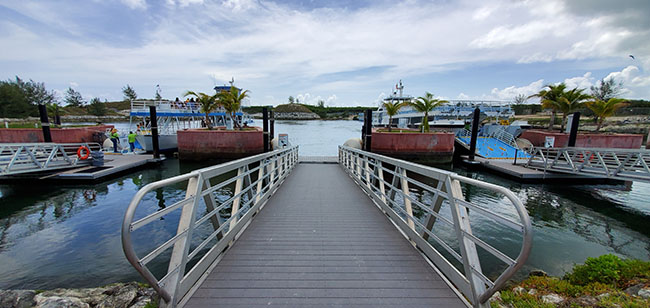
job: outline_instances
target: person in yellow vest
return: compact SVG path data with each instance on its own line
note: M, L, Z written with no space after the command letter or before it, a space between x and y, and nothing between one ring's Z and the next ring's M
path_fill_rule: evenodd
M119 135L117 131L117 129L113 129L111 132L110 138L113 143L114 151L114 153L119 153L117 149L117 147L119 140Z
M130 151L133 152L134 152L135 146L136 136L137 136L134 132L130 131L127 137L128 137L128 142L130 147Z

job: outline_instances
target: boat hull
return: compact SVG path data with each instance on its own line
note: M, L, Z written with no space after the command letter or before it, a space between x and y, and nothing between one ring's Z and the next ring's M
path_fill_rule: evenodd
M178 148L177 135L159 135L159 151L176 151ZM146 152L153 152L152 135L138 135L136 138L138 142Z

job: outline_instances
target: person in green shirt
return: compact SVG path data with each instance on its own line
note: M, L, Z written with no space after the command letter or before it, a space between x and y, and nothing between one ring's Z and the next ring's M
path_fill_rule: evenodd
M113 129L111 135L110 133L110 138L113 143L114 151L114 153L119 153L117 149L117 147L119 140L119 135L117 131L117 129Z
M131 131L130 131L127 137L128 137L128 142L130 147L130 151L133 152L134 152L135 146L136 137L137 135Z

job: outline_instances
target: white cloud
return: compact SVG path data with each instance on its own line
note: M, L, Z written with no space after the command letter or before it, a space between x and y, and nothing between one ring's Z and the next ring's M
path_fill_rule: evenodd
M591 76L591 72L587 72L582 76L574 77L565 79L564 82L567 86L568 89L579 88L586 89L588 90L593 84L593 80L595 79Z
M80 85L76 82L72 81L69 83L70 87L71 87L75 88L79 86Z
M122 3L132 9L146 9L147 7L147 5L146 0L121 0Z
M186 7L193 4L203 4L204 2L204 0L167 0L167 4L170 5L177 5L181 7Z
M544 85L544 81L545 80L541 79L530 83L527 85L518 87L516 86L510 86L503 89L493 88L490 93L490 95L484 95L483 99L491 99L510 100L517 96L522 94L528 96L537 93Z

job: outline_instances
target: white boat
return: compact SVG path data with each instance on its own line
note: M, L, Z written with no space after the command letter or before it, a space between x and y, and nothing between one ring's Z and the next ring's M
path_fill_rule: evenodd
M178 147L176 132L179 130L205 127L205 113L200 112L199 107L200 103L191 102L160 100L162 101L134 101L131 103L130 120L130 131L136 132L136 147L139 147L148 152L153 152L150 115L150 106L156 106L156 114L159 139L159 147L160 151L175 151ZM209 115L213 126L233 127L232 121L223 108L220 107ZM250 123L250 119L247 115L240 111L235 114L235 120L241 124L246 123Z
M467 123L471 123L473 111L478 107L483 117L490 117L498 119L508 119L514 116L514 112L510 106L511 102L507 101L493 100L447 100L449 102L433 109L428 115L428 122L431 127L450 128L462 128ZM414 101L415 97L403 94L404 87L401 81L395 87L395 89L389 97L383 99L379 106L378 110L373 112L373 126L388 126L389 117L383 106L384 102L400 103ZM399 110L397 114L393 116L391 125L401 128L418 127L422 121L424 113L416 111L412 106L407 104Z

